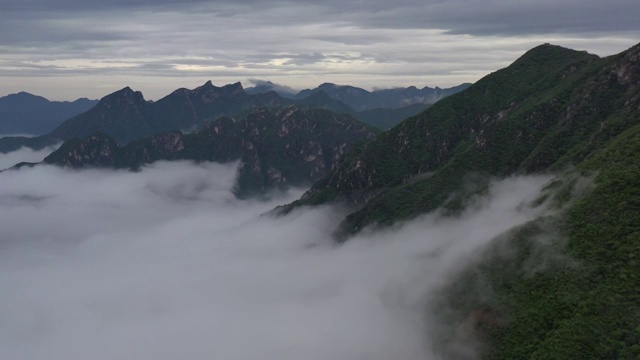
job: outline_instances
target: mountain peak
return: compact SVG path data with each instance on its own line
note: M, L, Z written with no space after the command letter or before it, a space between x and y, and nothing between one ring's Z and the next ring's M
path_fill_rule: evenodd
M127 86L113 93L113 95L124 96L128 96L126 97L133 96L134 96L136 92L128 86Z
M599 59L597 55L590 54L585 51L580 51L566 48L548 43L544 43L528 51L513 63L513 65L520 66L545 66L546 64L561 63L577 60L582 58L587 59Z
M216 94L235 95L240 93L244 93L243 85L239 82L237 82L232 84L228 84L221 87L215 87L210 80L203 85L194 89L195 92L204 93Z
M337 87L337 85L333 83L327 82L325 82L318 86L318 89L329 88L333 88Z
M229 84L222 87L225 89L230 89L235 91L240 90L244 90L242 85L241 82L235 82L237 83Z
M179 89L173 92L175 92L184 94L195 93L206 92L210 92L214 91L218 88L212 84L211 80L207 80L203 85L197 87L192 90L184 88Z
M23 91L14 94L10 94L4 97L0 98L0 102L2 100L12 99L14 101L18 101L22 102L29 101L35 101L41 103L46 103L50 102L46 98Z
M240 82L237 82L232 84L228 84L220 88L221 92L226 95L242 95L246 94L242 85Z
M145 100L142 93L139 91L135 91L128 86L127 86L119 90L104 97L100 101L101 103L108 102L120 102L137 103L144 102Z

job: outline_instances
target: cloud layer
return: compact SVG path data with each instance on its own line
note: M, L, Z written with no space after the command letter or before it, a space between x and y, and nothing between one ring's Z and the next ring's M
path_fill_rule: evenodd
M32 0L27 2L3 2L0 17L0 65L1 93L29 90L56 99L69 99L85 96L96 98L128 85L143 91L150 99L156 99L179 87L193 87L211 78L218 85L253 78L262 78L297 88L312 87L326 81L370 87L411 85L448 86L471 81L508 64L528 49L543 42L552 42L605 55L621 51L637 42L638 24L635 14L640 12L640 3L631 0L597 1L539 1L534 3L462 0L448 1L357 1L348 3L333 1L186 1L57 1Z
M40 162L47 156L57 149L61 144L57 144L57 145L44 148L40 150L35 150L25 147L23 147L15 151L8 153L4 154L0 154L0 171L11 167L19 163L24 162L31 162L33 163ZM21 135L10 135L13 136L23 136ZM0 135L0 139L4 136Z
M7 358L16 359L229 359L435 359L429 344L429 316L426 305L433 291L447 281L448 275L465 264L465 258L496 235L536 216L537 212L521 204L532 199L548 178L515 178L493 183L490 194L459 218L443 218L433 214L387 230L368 231L338 247L329 236L340 216L339 210L328 208L305 209L279 219L261 215L277 204L294 200L300 193L277 194L269 202L239 201L230 192L235 175L235 164L156 163L136 173L115 171L72 171L45 166L0 173L0 298L0 347Z

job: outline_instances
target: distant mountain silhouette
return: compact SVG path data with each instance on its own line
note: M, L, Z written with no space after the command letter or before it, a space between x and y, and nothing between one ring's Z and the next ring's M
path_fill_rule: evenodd
M49 132L66 120L72 117L88 110L97 104L98 100L91 100L84 98L78 99L72 102L66 102L50 101L43 97L24 92L20 92L16 94L11 94L0 98L0 134L4 135L13 134L22 134L41 135Z
M118 143L124 145L134 140L174 130L189 132L201 127L206 123L225 116L241 119L257 108L279 108L292 105L323 109L337 113L348 114L363 122L382 129L389 129L405 118L414 115L427 107L414 104L429 104L421 101L434 101L463 87L442 90L438 89L420 90L415 88L383 90L371 92L354 87L329 84L321 85L322 90L304 91L296 95L297 99L289 99L281 96L274 91L247 93L239 82L219 87L208 81L203 85L194 89L181 88L155 102L145 100L141 92L126 87L104 97L89 110L68 119L51 131L35 138L15 137L7 137L0 139L0 152L9 152L24 146L36 149L75 138L84 138L99 132L108 135ZM392 104L387 108L375 108L359 111L341 99L352 101L359 96L375 105ZM388 95L395 99L383 100ZM428 93L429 97L418 97Z
M438 87L434 88L426 87L419 89L414 86L403 88L383 89L371 91L356 87L347 85L338 85L331 83L324 83L314 89L308 89L300 91L295 97L295 99L303 99L314 93L322 91L335 100L341 101L355 110L360 111L381 108L400 108L417 103L426 104L432 104L443 98L461 91L469 87L471 84L465 83L452 88L442 89Z
M293 101L280 97L276 92L269 92L252 95L247 94L240 83L217 87L209 81L203 85L192 90L181 88L155 102L146 101L142 93L126 87L104 97L91 109L69 119L47 134L35 138L9 137L0 139L0 152L12 151L22 146L37 148L76 138L83 138L99 132L106 134L122 145L134 140L173 130L190 131L200 127L207 122L223 116L241 116L258 107L270 107L290 105Z
M266 92L273 91L277 93L281 96L286 98L293 99L298 92L298 91L289 87L282 85L277 84L270 81L256 80L251 80L254 86L245 88L245 91L249 94L257 94Z

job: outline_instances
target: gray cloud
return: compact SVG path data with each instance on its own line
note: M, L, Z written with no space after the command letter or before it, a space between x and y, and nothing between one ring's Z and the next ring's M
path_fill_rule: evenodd
M297 54L289 57L289 60L284 61L284 65L299 65L314 64L319 62L322 60L326 59L326 55L319 53L314 53L312 54Z
M347 3L334 1L175 1L63 1L53 4L49 1L35 0L27 2L3 2L0 17L0 92L47 88L49 93L59 97L70 90L60 91L61 81L52 77L65 77L76 84L77 92L67 98L83 96L100 97L106 94L95 88L91 93L80 93L86 78L106 76L109 89L153 81L155 86L142 90L151 98L157 98L173 90L169 85L175 77L191 78L200 84L212 76L230 82L256 77L265 78L296 88L312 87L323 81L340 83L349 82L359 86L448 86L471 81L514 60L526 50L543 42L552 42L605 55L621 51L637 41L638 26L634 14L640 12L640 4L631 0L543 2L533 3L465 0L445 1L355 1ZM168 79L161 90L157 85L160 79ZM130 82L121 83L118 75Z
M376 358L406 360L435 358L428 344L430 325L425 303L466 258L501 233L538 215L538 211L519 205L532 199L549 178L515 178L493 183L488 196L459 218L441 218L435 213L381 232L372 229L337 247L328 236L341 211L323 207L296 212L282 219L259 216L275 205L296 198L301 192L282 194L267 202L238 201L231 193L236 165L176 163L157 163L136 173L120 171L76 171L47 167L0 173L0 310L0 346L5 357L54 360L138 358L143 359L198 359L211 357L229 359L335 359Z
M13 152L8 153L4 154L0 154L0 171L11 167L19 163L24 162L40 162L47 156L58 148L62 144L57 144L57 145L44 148L40 150L34 150L29 148L23 147ZM9 136L26 136L21 134L13 134ZM6 137L4 135L0 135L0 138Z

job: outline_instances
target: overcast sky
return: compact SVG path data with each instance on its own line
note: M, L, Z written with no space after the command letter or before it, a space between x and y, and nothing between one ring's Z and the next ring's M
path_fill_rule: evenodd
M548 42L605 56L619 52L640 41L639 0L541 0L535 1L461 0L361 0L345 1L180 0L0 0L0 96L21 91L28 91L56 100L68 100L80 97L98 98L126 86L142 91L147 99L157 99L180 87L193 88L211 79L218 86L241 80L248 87L251 79L269 80L299 89L330 82L360 86L365 88L407 86L452 86L464 82L472 82L489 73L507 65L533 46Z

